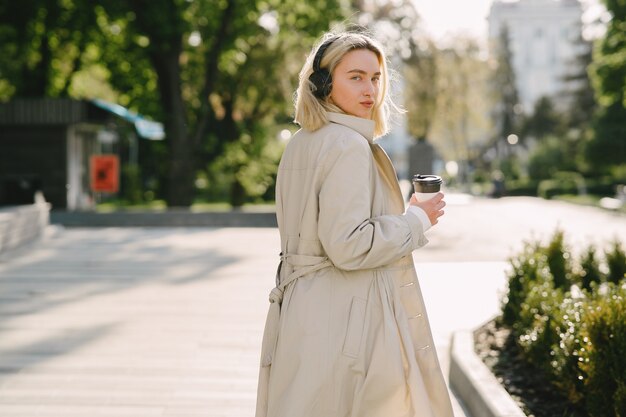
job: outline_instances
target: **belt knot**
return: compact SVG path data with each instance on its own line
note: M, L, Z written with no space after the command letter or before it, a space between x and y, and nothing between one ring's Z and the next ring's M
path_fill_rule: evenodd
M270 303L274 303L281 304L283 299L283 290L277 287L276 287L271 290L271 291L269 295L269 301Z

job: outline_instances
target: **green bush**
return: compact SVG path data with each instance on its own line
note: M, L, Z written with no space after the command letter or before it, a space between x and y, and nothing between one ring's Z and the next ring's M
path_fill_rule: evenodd
M515 324L514 330L518 337L518 343L527 361L544 372L544 376L567 396L572 403L579 403L582 398L582 383L578 366L581 343L578 335L582 324L580 310L582 303L578 300L571 298L570 294L554 288L548 281L541 285L532 288L522 306L521 317L519 322Z
M536 196L538 187L538 181L530 180L506 180L505 183L506 195L511 196Z
M512 326L520 319L521 306L525 299L530 289L538 282L544 282L549 279L547 266L545 262L545 256L540 249L540 245L535 242L526 242L521 254L516 257L509 259L512 267L508 277L508 292L504 300L502 320L505 325Z
M566 247L564 241L564 234L562 230L557 230L548 245L544 250L546 255L548 266L550 270L555 288L559 288L567 291L571 285L571 274L572 276L570 257L571 256L569 251Z
M618 284L626 277L626 255L622 249L619 241L615 240L612 245L612 250L606 253L606 258L609 272L607 277L608 281Z
M545 247L538 242L526 242L523 251L510 259L509 288L503 304L502 322L511 329L525 360L543 372L548 381L574 404L584 407L591 417L626 417L626 281L623 276L626 269L626 258L619 242L615 241L602 262L596 258L596 249L590 245L578 260L572 258L566 244L563 232L558 229ZM582 291L574 284L580 284Z
M140 167L137 165L124 165L122 169L122 196L129 204L138 204L143 202L143 188L141 182L141 176Z
M584 317L585 324L582 328L581 335L583 346L581 350L580 367L584 374L583 378L584 388L583 392L586 408L592 417L626 416L626 286L617 286L611 283L607 285L608 291L604 294L595 294L592 300L588 303Z
M551 354L554 346L558 344L558 335L555 330L557 324L554 320L559 306L563 298L562 291L555 290L548 280L538 285L532 286L520 307L519 320L512 326L518 336L518 342L528 361L547 371L550 369L546 366L550 361Z
M539 180L552 178L556 171L572 171L577 170L576 162L568 148L568 142L563 138L552 136L548 136L540 141L531 153L529 157L528 166L528 173L531 179Z
M508 179L505 181L506 189L506 195L511 196L535 196L543 194L542 197L547 198L551 198L556 195L572 194L577 195L583 186L588 194L600 196L615 196L617 185L626 181L610 177L585 178L574 172L570 180L566 180L564 185L563 181L554 177L540 181L531 179L517 179L519 180ZM540 184L543 184L540 193L539 188Z
M582 288L589 291L592 290L592 283L600 284L602 280L602 276L598 260L596 258L596 251L593 246L589 246L582 256L580 263L580 268L577 277L578 277L577 281Z
M591 178L586 180L587 191L589 194L601 196L614 196L616 192L616 187L619 183L619 181L612 177L599 177L595 178Z
M548 199L561 194L580 194L586 192L586 188L585 181L581 174L576 172L564 172L558 172L554 174L553 178L541 181L539 183L537 192L539 196Z
M504 300L502 320L504 324L511 326L519 320L521 306L528 293L533 286L549 281L554 288L569 289L572 281L572 268L570 260L570 253L564 242L564 235L562 231L557 230L547 246L543 246L538 242L526 242L522 252L509 260L512 267L508 277L508 292Z

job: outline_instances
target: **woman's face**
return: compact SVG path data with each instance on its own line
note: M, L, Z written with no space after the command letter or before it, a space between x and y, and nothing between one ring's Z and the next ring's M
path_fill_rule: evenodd
M378 97L381 71L377 55L372 51L365 49L359 49L348 52L341 60L332 73L332 87L330 97L330 101L339 107L346 113L355 116L368 119L372 118L373 109Z

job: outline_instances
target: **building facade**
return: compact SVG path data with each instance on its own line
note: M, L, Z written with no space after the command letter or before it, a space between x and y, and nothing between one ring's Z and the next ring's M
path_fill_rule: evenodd
M90 162L92 156L99 155L109 148L111 139L116 140L120 137L116 132L118 120L133 124L135 135L145 139L160 140L165 137L161 123L147 120L119 105L98 100L81 100L46 98L21 98L0 104L0 206L33 204L35 192L41 192L46 201L51 203L53 209L70 210L90 210L95 208L95 204Z
M504 25L508 27L513 60L512 64L515 71L517 88L520 101L526 114L532 113L536 101L543 96L550 96L558 107L566 104L566 97L562 93L572 87L563 78L579 69L574 68L576 58L582 51L579 41L582 31L582 6L578 0L522 0L512 1L494 0L488 17L489 29L489 39L492 52L498 41Z

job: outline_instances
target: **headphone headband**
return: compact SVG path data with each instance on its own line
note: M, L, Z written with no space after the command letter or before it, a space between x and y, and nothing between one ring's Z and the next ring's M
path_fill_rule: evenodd
M326 50L331 44L339 38L339 36L334 36L325 41L318 49L314 58L313 67L313 71L315 72L319 72L320 70L321 61Z

